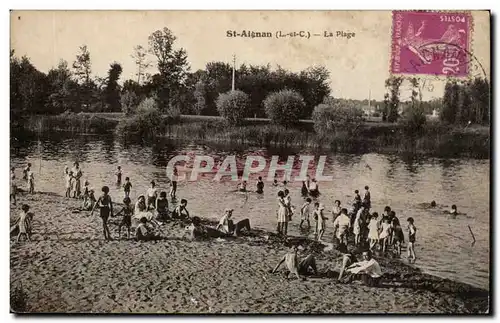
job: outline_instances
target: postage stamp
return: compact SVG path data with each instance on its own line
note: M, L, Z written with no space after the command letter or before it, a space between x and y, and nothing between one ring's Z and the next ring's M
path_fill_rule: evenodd
M393 11L391 64L390 68L391 74L425 74L430 75L463 77L468 76L470 69L469 65L472 18L471 14L467 12L431 12L409 11Z

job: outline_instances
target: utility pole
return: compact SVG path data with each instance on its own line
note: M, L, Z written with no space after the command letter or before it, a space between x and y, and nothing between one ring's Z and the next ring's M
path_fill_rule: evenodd
M235 67L236 57L233 53L233 60L232 77L232 91L235 91Z

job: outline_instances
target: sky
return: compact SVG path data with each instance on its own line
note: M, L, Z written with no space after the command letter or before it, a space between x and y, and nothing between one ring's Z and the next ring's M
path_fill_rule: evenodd
M177 38L174 47L186 49L192 72L203 68L210 61L220 61L231 63L233 54L236 55L236 64L270 64L273 68L279 65L286 69L298 72L310 66L323 65L330 71L332 95L339 98L366 99L370 94L372 99L382 100L385 92L384 82L389 76L392 22L391 11L146 11L12 11L11 16L11 47L18 56L27 55L38 69L44 72L56 66L62 58L71 65L79 51L79 46L86 44L90 51L94 76L105 76L111 63L118 62L123 66L122 80L135 77L136 67L132 57L134 45L147 46L148 36L156 30L168 27ZM474 54L489 74L490 66L490 53L489 16L484 12L473 12L474 24L472 48ZM317 33L322 36L307 38L251 38L227 37L227 30L240 32L244 30L276 33L301 32ZM444 85L443 80L433 80L433 85L423 92L423 100L442 96ZM354 37L336 37L338 32L342 34L354 33ZM335 37L323 37L325 33L332 33ZM403 85L403 96L408 95Z

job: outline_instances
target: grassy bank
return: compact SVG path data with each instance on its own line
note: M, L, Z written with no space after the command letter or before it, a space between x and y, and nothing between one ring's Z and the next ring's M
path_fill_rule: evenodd
M268 119L247 119L244 125L236 127L227 126L220 117L202 116L181 116L175 119L165 117L157 131L151 131L154 135L183 140L222 143L233 145L247 145L267 147L290 147L322 149L345 153L365 153L370 152L427 154L439 157L457 157L490 158L490 127L478 126L459 128L429 121L419 134L408 133L402 124L383 123L371 120L364 123L355 130L353 136L342 133L333 133L319 137L314 131L312 120L302 120L296 127L286 128L270 124ZM78 114L65 114L54 116L33 116L25 123L25 128L34 132L66 131L67 132L100 134L113 133L120 121L127 117L121 114L111 113L93 114L82 113ZM128 138L134 133L122 133L119 126L118 134ZM137 129L129 126L124 129Z

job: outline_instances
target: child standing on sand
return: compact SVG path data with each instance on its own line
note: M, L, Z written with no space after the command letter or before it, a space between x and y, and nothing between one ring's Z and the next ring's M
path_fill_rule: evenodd
M259 194L263 194L264 193L263 191L264 187L264 183L261 176L259 176L257 184L257 188L256 192Z
M370 221L368 225L368 232L369 230L368 236L368 240L370 244L370 245L369 249L373 251L379 239L379 227L377 217L378 219L378 213L374 212L371 217Z
M117 169L115 174L116 178L116 184L118 187L121 186L122 178L122 173L121 166L117 166Z
M130 193L132 186L131 182L129 177L126 177L125 180L125 184L123 186L125 194L125 198L130 198Z
M385 216L382 219L382 224L380 230L380 236L379 236L382 252L385 253L390 235L391 229L391 225L389 219L389 217Z
M371 207L371 197L370 193L369 188L368 186L365 186L365 191L363 200L363 204L364 204L367 210L369 210Z
M301 214L301 221L299 227L301 230L302 228L302 224L305 222L303 221L307 221L308 229L310 228L310 218L309 220L310 214L310 206L312 201L311 198L307 197L305 202L301 208L300 212Z
M156 204L156 201L158 193L154 179L150 184L151 184L150 188L147 191L147 209L154 209Z
M70 171L66 173L65 178L65 184L66 188L65 197L70 198L73 185L74 185L73 173L74 172Z
M284 192L285 197L284 197L287 208L287 213L288 221L291 221L294 212L293 211L293 207L292 205L290 193L288 189L285 189Z
M178 173L177 168L178 167L174 166L173 171L173 177L170 183L171 188L169 194L172 200L176 198L177 182Z
M359 190L355 190L355 194L354 201L355 209L356 211L360 208L362 203L360 193L359 195Z
M416 232L417 230L414 224L414 220L411 216L407 219L408 223L408 231L409 235L408 250L408 258L410 263L412 262L411 261L415 262L416 258L415 252L414 249L414 244L416 240Z
M34 188L34 174L31 170L29 171L28 172L28 180L29 192L30 194L34 194L35 193Z
M354 242L356 247L359 246L361 239L360 240L361 234L361 229L362 221L361 216L363 212L363 209L359 209L361 210L357 212L355 218L353 225L353 232L355 237L355 241Z
M308 195L308 189L305 181L302 181L302 185L301 192L302 197L307 197Z
M316 233L317 231L317 241L323 241L321 240L324 234L326 226L326 222L327 218L323 215L324 206L317 202L315 204L315 208L314 215L317 220L316 224L317 226Z
M277 220L278 224L277 225L277 233L281 235L287 235L288 219L287 211L288 213L287 205L285 199L285 195L283 191L279 191L278 194L278 203Z
M31 169L31 163L28 163L26 167L23 170L23 179L27 181L28 181L28 173Z
M127 197L123 199L124 207L115 215L118 216L122 214L123 214L123 218L119 225L118 230L119 230L118 234L118 238L122 237L121 236L121 229L124 225L127 229L127 240L130 236L131 222L132 215L134 211L130 204L131 204L131 199Z
M16 176L15 175L15 168L13 167L11 167L10 178L10 199L13 199L14 203L15 206L17 202L16 198L17 190L17 186L15 180Z
M391 225L392 229L392 235L391 233L393 243L395 247L397 257L401 255L401 246L403 242L404 244L404 235L399 220L396 216L395 212L391 210L390 214L392 219Z
M25 236L27 241L30 242L31 240L30 235L31 237L31 219L32 215L28 213L29 209L28 205L24 204L23 206L22 204L22 211L19 218L18 222L18 226L19 232L17 238L17 242L19 242L21 237L21 236Z
M103 185L102 190L103 194L98 200L94 206L91 212L91 217L96 207L99 207L100 211L100 216L103 222L103 232L105 240L111 240L111 235L108 227L107 222L110 216L113 216L113 206L111 198L108 193L109 193L109 187Z

